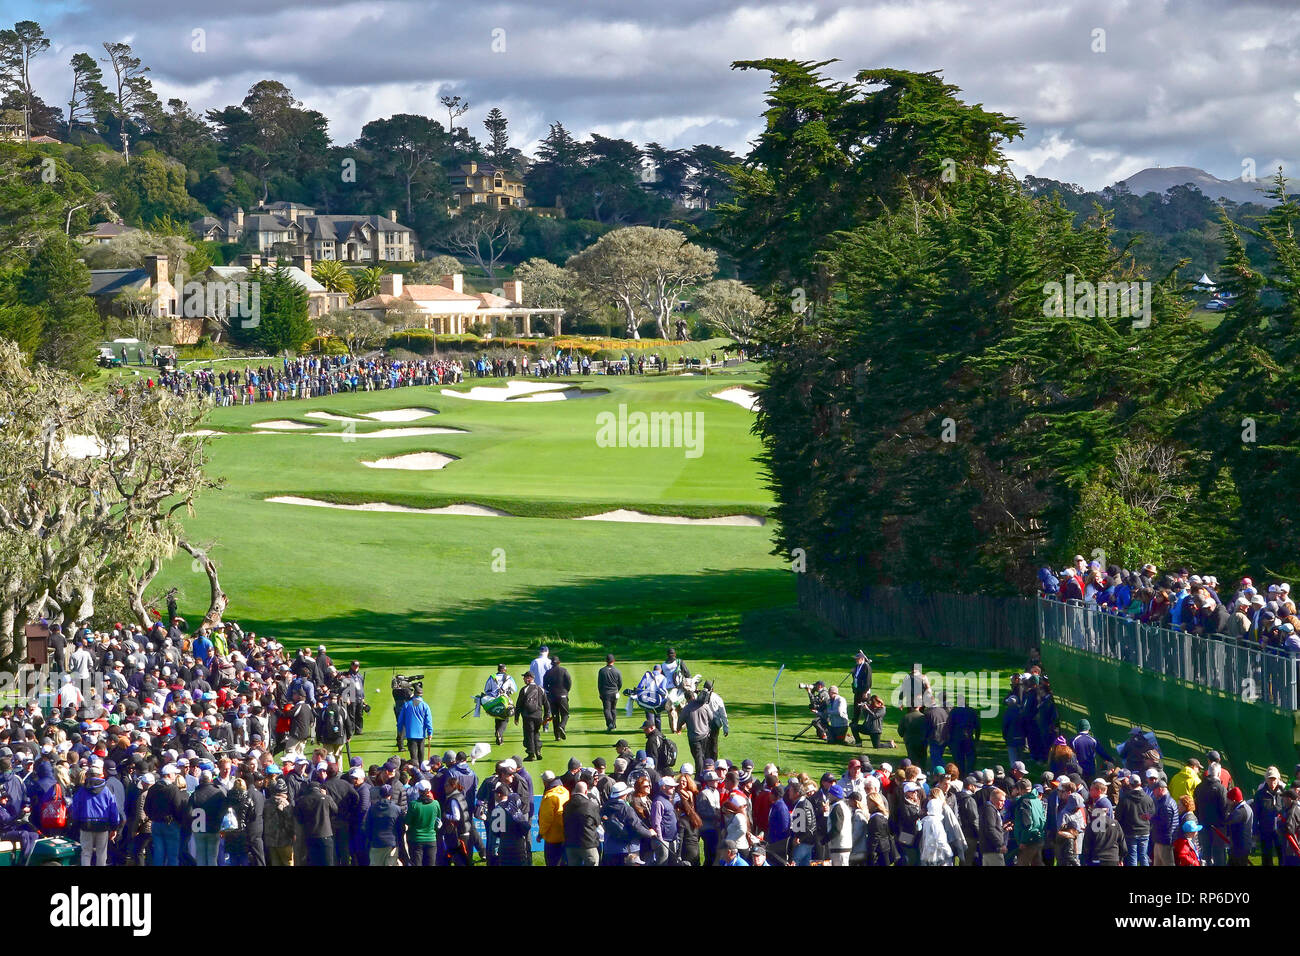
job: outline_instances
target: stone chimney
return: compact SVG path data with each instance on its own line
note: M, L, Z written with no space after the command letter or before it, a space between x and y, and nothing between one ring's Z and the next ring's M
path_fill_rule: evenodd
M311 255L294 255L292 258L292 264L303 271L307 276L311 276L313 261Z
M471 161L466 164L464 168L467 173L472 175L478 172L478 165L476 161Z
M238 264L245 269L260 268L262 263L262 258L260 254L243 254L238 257Z
M298 219L298 210L296 206L291 204L285 211L289 220L296 223Z
M168 255L149 255L145 257L145 269L149 276L152 287L155 291L159 290L169 282L168 271Z
M463 293L463 274L449 274L443 275L439 284L458 293Z
M156 315L167 315L173 313L172 305L176 298L176 291L170 282L168 270L168 256L164 254L158 255L149 255L145 257L145 269L150 279L150 289L155 298L154 311Z
M523 285L521 280L510 280L503 283L503 291L504 297L519 305L523 305Z
M245 213L242 206L235 209L234 220L236 226L242 228L244 224Z
M398 214L396 209L391 209L390 213L388 218L392 221L396 223Z
M403 290L403 277L401 273L389 273L382 276L380 280L380 294L389 295L396 297L401 297Z

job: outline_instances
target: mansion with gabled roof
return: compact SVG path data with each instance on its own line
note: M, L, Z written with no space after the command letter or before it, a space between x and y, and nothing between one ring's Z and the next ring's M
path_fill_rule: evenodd
M395 209L387 217L376 215L318 215L312 208L289 202L276 202L263 205L246 215L242 207L226 218L206 216L191 223L191 229L199 240L232 243L252 239L258 254L272 253L308 257L314 261L331 260L359 263L398 261L414 261L416 253L415 235L412 229L397 223Z

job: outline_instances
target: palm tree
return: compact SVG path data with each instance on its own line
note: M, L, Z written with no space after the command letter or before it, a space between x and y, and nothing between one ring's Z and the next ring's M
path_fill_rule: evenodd
M339 260L325 260L316 262L312 270L312 277L330 292L351 294L354 290L355 284L352 276L348 269Z
M385 274L382 267L376 266L357 271L352 277L354 287L350 297L354 303L371 297L379 292L381 278Z

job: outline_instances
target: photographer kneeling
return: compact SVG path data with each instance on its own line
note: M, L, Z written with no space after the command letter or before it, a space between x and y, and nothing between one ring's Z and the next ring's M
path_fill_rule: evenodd
M838 686L830 686L829 691L829 697L825 708L826 722L828 730L828 742L833 743L844 743L850 726L846 699L839 695Z

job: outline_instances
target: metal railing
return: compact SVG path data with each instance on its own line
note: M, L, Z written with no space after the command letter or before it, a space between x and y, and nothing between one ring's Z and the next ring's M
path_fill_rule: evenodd
M1138 667L1196 685L1236 696L1247 702L1262 702L1284 710L1297 710L1297 657L1291 653L1265 648L1221 635L1200 636L1148 624L1075 601L1063 602L1041 598L1038 602L1038 630L1040 639Z

